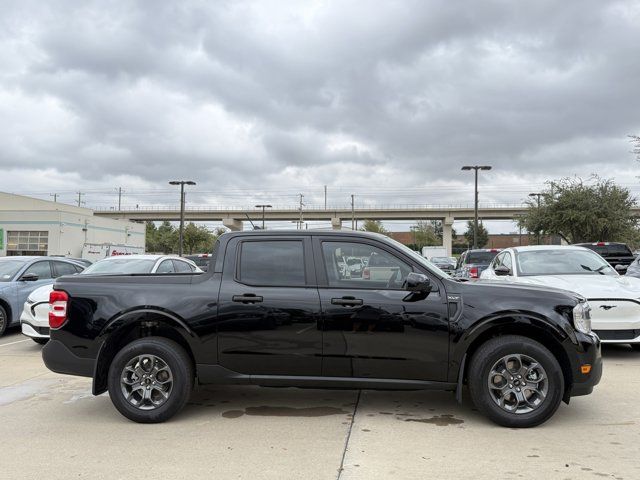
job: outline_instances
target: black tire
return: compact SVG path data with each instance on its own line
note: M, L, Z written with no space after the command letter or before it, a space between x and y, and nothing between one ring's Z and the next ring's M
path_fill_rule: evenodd
M185 405L190 397L194 382L194 369L191 359L184 349L174 341L161 337L146 337L131 342L119 351L114 358L110 366L108 376L108 389L111 400L118 411L127 418L138 423L159 423L168 420L180 411ZM126 399L121 382L125 367L137 357L144 355L152 355L163 361L169 367L172 377L172 387L167 399L161 405L150 410L143 410L135 406Z
M468 374L468 382L472 399L477 408L490 419L501 426L516 428L525 428L537 426L550 418L556 411L561 403L564 391L564 378L561 366L553 354L540 343L527 337L511 335L494 338L481 345L472 357ZM548 380L546 396L532 411L520 413L509 412L498 405L489 387L490 374L494 365L502 359L512 354L523 355L532 359L542 366Z
M0 336L2 336L5 332L9 322L6 311L4 307L0 306Z
M635 351L640 351L640 343L633 343L635 344L630 344L632 349Z
M41 345L45 345L49 340L48 338L36 338L32 337L32 340L36 343Z

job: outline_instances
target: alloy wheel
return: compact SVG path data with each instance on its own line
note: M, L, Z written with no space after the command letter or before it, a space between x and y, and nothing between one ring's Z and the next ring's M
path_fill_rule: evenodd
M120 383L122 394L128 403L141 410L153 410L163 405L170 397L173 387L173 374L167 363L161 358L155 355L145 354L132 358L123 369L120 378Z
M527 355L514 353L501 357L491 368L488 378L488 387L492 400L502 409L507 412L517 414L524 414L534 411L543 404L549 389L549 380L545 370L539 362Z

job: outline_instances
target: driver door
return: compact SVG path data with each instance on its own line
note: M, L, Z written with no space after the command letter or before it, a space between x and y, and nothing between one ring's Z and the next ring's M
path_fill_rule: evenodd
M327 376L445 381L447 372L449 334L448 315L444 286L439 279L383 243L370 240L326 236L314 238L314 253L322 312L323 350L322 375ZM403 288L404 278L412 271L429 274L434 290L427 296L417 300ZM342 258L362 258L364 265L361 276L350 275L342 266Z

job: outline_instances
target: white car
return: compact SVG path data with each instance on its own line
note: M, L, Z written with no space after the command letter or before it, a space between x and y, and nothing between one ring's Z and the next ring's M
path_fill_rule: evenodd
M603 343L628 343L636 350L640 350L640 279L621 275L597 253L583 247L573 246L530 246L507 248L497 255L490 265L481 275L481 279L548 286L572 291L586 298L591 309L591 325L594 332L599 336Z
M176 256L158 255L128 255L105 258L93 264L80 273L84 275L103 275L165 273L199 273L203 271L197 267L193 261ZM49 323L48 319L49 307L49 294L53 289L53 285L46 285L35 290L29 295L20 318L22 333L40 344L45 344L49 338Z

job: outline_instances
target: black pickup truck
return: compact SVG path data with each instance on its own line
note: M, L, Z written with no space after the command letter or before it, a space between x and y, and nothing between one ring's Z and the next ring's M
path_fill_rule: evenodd
M45 365L55 372L92 377L94 395L108 390L115 407L130 420L148 423L166 421L186 404L194 384L242 384L320 388L379 389L443 389L455 392L459 401L466 384L477 407L495 422L509 427L528 427L542 423L553 415L562 400L590 393L601 378L600 339L590 331L589 308L582 297L560 290L455 280L406 247L382 235L368 233L259 231L224 234L215 244L208 272L197 274L130 275L62 277L56 281L50 300L51 341L43 348ZM386 266L370 276L352 277L340 265L345 257L368 259L374 256L384 257Z

